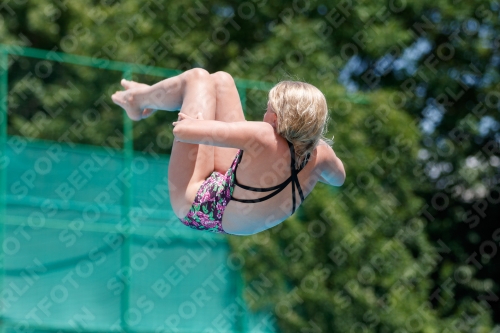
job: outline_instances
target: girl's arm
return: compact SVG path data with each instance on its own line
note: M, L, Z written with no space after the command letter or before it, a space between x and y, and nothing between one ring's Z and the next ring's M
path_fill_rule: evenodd
M319 145L318 147L322 146L325 152L323 160L321 163L321 173L319 181L331 185L336 186L340 186L344 183L346 176L344 166L342 162L336 155L332 148L328 144L324 143Z
M225 122L213 120L194 119L179 112L179 121L173 123L174 126L173 133L176 139L181 142L210 145L214 146L244 149L257 144L261 146L269 146L276 141L273 127L267 122L242 121L238 122Z

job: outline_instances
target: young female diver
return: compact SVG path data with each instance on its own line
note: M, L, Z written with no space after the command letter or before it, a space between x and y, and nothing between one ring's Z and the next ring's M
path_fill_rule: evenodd
M279 82L270 92L267 109L262 122L245 120L239 96L233 78L225 72L210 74L199 67L150 86L132 81L121 80L126 91L119 91L112 95L113 102L124 108L130 118L137 121L148 116L156 110L180 110L178 121L173 123L175 140L172 148L168 173L170 198L174 213L186 225L194 229L239 235L250 235L275 226L293 214L318 181L335 186L341 186L346 178L343 164L323 138L328 118L328 112L325 97L318 89L307 83L292 81Z

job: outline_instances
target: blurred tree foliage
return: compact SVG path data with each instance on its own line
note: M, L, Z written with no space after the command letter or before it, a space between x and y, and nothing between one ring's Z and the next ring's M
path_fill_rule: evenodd
M315 1L147 1L72 1L28 0L5 2L1 9L0 42L12 46L21 45L94 57L96 61L115 60L184 70L199 66L211 71L225 70L239 78L274 82L289 77L313 83L325 93L331 110L330 135L335 135L334 149L346 166L347 182L337 191L319 184L298 212L283 224L249 238L229 237L233 248L246 256L244 276L250 281L263 272L273 281L272 291L254 303L252 307L273 310L282 332L489 332L500 319L498 268L499 170L500 53L499 2L489 1L433 0L343 1L326 4ZM100 145L117 145L106 139L122 126L119 110L111 104L109 95L116 90L122 73L44 62L13 56L9 73L9 133L56 140L66 133L69 140ZM171 145L171 122L176 113L162 112L134 125L135 148L142 151L152 144L157 153L169 153ZM263 93L249 91L246 110L249 119L260 120L267 100ZM150 83L160 79L146 75L132 78ZM75 121L82 126L67 131Z

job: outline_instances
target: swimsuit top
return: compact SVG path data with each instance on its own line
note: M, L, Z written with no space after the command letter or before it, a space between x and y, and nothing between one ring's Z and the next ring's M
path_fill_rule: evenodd
M234 180L234 184L244 189L245 189L257 192L262 192L275 191L270 194L260 198L252 199L240 199L234 198L231 194L231 199L239 202L248 203L255 203L264 201L276 195L280 192L292 181L292 203L293 201L292 215L295 211L295 186L296 184L302 203L304 199L303 193L297 176L299 172L303 169L309 160L310 154L307 155L305 160L299 169L295 169L295 154L293 144L287 140L290 149L291 161L291 176L282 183L278 185L272 187L264 188L257 188L244 185L237 182L236 177L236 171L237 167L241 160L243 154L243 150L240 155L234 172L235 176Z

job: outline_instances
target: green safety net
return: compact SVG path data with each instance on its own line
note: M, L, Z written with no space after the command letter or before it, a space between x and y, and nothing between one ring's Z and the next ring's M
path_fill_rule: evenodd
M12 94L10 85L19 87L18 82L8 80L8 67L22 60L16 68L30 73L30 64L23 59L42 59L36 64L53 64L53 75L57 75L57 68L74 73L75 85L80 77L95 75L104 87L122 75L126 77L134 73L167 77L178 73L172 70L89 58L42 50L0 45L0 237L2 248L0 255L0 332L276 332L276 325L270 311L250 312L243 296L249 294L258 297L269 287L264 279L245 286L241 277L242 259L231 253L226 236L193 230L183 225L174 215L169 200L167 175L169 156L164 154L151 155L133 150L132 123L124 116L123 123L124 147L113 148L95 145L38 140L25 135L7 135L7 96L11 94L15 103L23 103L23 92ZM270 88L265 83L237 80L237 86L244 106L248 87L263 90ZM79 112L90 106L67 104L64 112ZM63 94L67 83L52 77L53 84L60 84ZM31 89L27 80L20 88ZM18 72L17 76L23 81L27 76ZM94 101L96 96L88 96L88 101ZM80 97L86 93L80 88Z
M240 280L241 258L231 255L225 236L193 230L185 226L174 216L169 202L167 181L168 157L153 157L135 154L128 167L121 152L113 149L34 140L14 136L7 138L6 155L10 162L7 171L6 219L4 225L3 257L2 320L6 328L5 332L17 332L35 328L37 332L68 330L102 332L127 331L156 332L272 332L272 319L267 313L253 314L248 312L242 293L244 289ZM127 193L131 193L131 206L128 210L122 204Z

